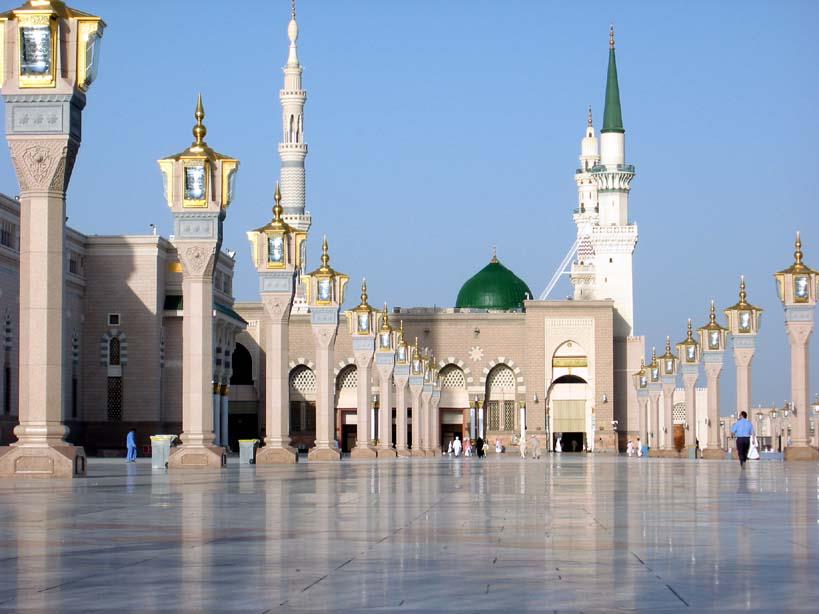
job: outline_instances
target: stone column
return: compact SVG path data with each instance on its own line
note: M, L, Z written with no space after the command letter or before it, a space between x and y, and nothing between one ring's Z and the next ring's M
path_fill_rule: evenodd
M432 396L432 384L428 382L424 382L421 392L421 412L420 421L422 429L422 440L421 447L424 456L433 456L432 440L431 435L431 420L430 415L431 411L430 400Z
M422 415L422 405L421 394L423 387L423 376L417 375L413 375L409 377L409 387L411 396L412 434L412 443L411 456L424 456L422 438L422 426L423 422Z
M168 463L169 469L192 468L219 468L226 464L225 450L214 444L212 400L213 355L213 273L218 255L218 241L198 241L181 238L176 243L183 272L183 430L180 438L183 444L172 450Z
M407 431L408 423L406 394L409 375L409 365L396 365L394 372L394 377L396 396L396 433L395 450L398 456L403 457L411 456L411 453L407 446Z
M704 352L703 361L707 380L708 418L707 438L706 447L702 452L702 458L707 459L719 460L725 458L725 452L720 446L719 438L720 404L719 378L723 367L723 352L710 352Z
M676 386L676 377L664 377L662 379L663 407L663 420L664 424L663 431L662 445L661 449L665 452L664 456L673 456L674 448L673 436L674 432L673 415L673 397Z
M257 453L256 464L292 464L298 462L298 453L290 444L290 422L288 368L289 342L289 318L294 293L293 272L280 272L262 273L262 299L265 315L264 325L266 326L265 345L266 364L265 369L265 411L266 429L265 446ZM284 291L280 292L264 291L265 283L270 288L276 282Z
M649 446L648 411L649 398L648 391L646 388L637 390L638 410L638 426L642 446Z
M736 383L737 387L736 398L737 418L741 411L746 411L750 417L750 409L752 392L751 377L751 365L755 350L755 336L732 336L733 346L733 354L736 367Z
M391 379L394 369L394 355L391 351L389 354L376 353L376 357L380 386L380 404L378 425L379 429L379 444L377 452L379 458L396 458L396 452L392 440L392 410L393 404L392 383Z
M353 337L353 347L357 372L357 427L356 444L351 453L351 459L373 459L377 457L377 451L371 444L371 419L372 407L371 388L372 366L374 346L374 338L370 336L363 336L359 338Z
M819 453L816 448L810 447L810 422L812 410L809 400L809 341L813 328L813 308L790 306L785 309L786 328L790 342L791 354L791 398L796 415L791 419L794 424L791 445L785 449L785 460L817 460Z
M699 372L699 365L682 364L682 375L685 392L686 420L685 431L685 443L688 450L688 457L693 459L696 447L696 392L695 388Z
M308 453L308 461L338 461L342 457L335 440L334 417L334 404L333 367L334 346L337 333L337 309L329 308L323 310L311 307L311 317L313 322L312 329L316 346L316 378L317 382L316 403L316 444ZM324 324L316 323L326 319L322 311L328 311L330 316L334 316L332 324Z
M439 409L441 392L439 387L435 385L432 390L429 402L430 412L430 450L433 456L440 456L442 451L441 446L440 415Z
M660 413L659 406L659 399L662 388L661 384L657 382L648 384L648 392L650 404L650 423L648 426L648 436L649 456L660 456L660 438L659 417Z
M229 384L222 384L220 387L220 410L219 414L220 430L221 439L220 446L230 451L229 426Z
M212 407L214 430L214 444L218 446L224 446L221 436L221 385L216 377L213 384Z

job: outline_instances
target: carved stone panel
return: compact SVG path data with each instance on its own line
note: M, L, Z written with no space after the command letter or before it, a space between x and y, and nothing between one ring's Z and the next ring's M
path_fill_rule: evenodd
M183 275L200 276L205 276L212 275L216 259L216 246L205 244L192 244L188 245L181 243L177 245L180 262L183 264Z
M274 294L262 295L262 301L265 312L273 322L279 322L286 321L289 317L290 310L292 303L291 299L293 295L283 294L278 295Z
M42 139L20 140L14 139L9 142L12 160L14 164L22 194L33 191L47 191L64 192L68 185L78 149L80 144L66 139Z

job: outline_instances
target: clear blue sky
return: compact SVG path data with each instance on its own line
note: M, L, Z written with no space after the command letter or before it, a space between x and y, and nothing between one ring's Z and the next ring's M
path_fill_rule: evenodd
M688 315L703 325L710 297L722 307L735 303L738 274L746 274L750 301L766 309L754 367L754 402L782 402L788 395L788 347L771 273L790 264L794 230L802 228L807 262L819 268L819 217L817 202L818 2L575 2L459 0L369 1L299 0L300 58L305 68L308 201L314 220L309 257L316 264L321 234L328 233L334 266L356 280L366 274L373 303L452 306L461 283L487 262L496 243L500 259L539 293L573 240L574 172L588 104L592 104L600 128L610 21L616 23L618 64L629 162L637 165L629 212L641 231L635 260L636 332L646 335L648 347L682 339ZM245 231L268 221L278 169L281 69L286 60L289 1L76 0L76 8L102 15L107 22L100 77L91 90L84 118L84 140L69 192L69 224L88 234L147 233L153 221L166 236L172 228L156 160L189 144L196 92L204 94L209 144L241 159L237 196L226 221L224 247L239 252L235 288L238 299L256 299L258 279L250 267ZM16 180L5 149L0 162L0 191L16 194ZM733 363L729 355L723 380L723 413L730 411L734 396ZM814 340L813 365L819 364L819 341ZM567 281L555 296L570 292Z

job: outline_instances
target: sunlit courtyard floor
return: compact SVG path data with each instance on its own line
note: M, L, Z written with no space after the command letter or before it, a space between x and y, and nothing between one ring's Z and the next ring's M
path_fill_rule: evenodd
M555 610L816 609L819 598L819 469L816 464L752 463L742 472L735 462L619 458L562 455L535 461L493 456L481 463L474 459L409 459L270 467L230 465L220 473L172 473L153 470L145 459L132 466L120 461L90 459L88 478L71 482L0 481L0 609L42 611L252 611L393 609L402 611Z

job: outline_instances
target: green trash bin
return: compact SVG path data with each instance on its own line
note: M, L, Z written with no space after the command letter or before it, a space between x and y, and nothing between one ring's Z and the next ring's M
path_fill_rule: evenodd
M171 445L177 437L176 435L151 435L152 469L163 469L167 468Z
M256 450L260 439L239 439L240 464L255 464L255 460Z

